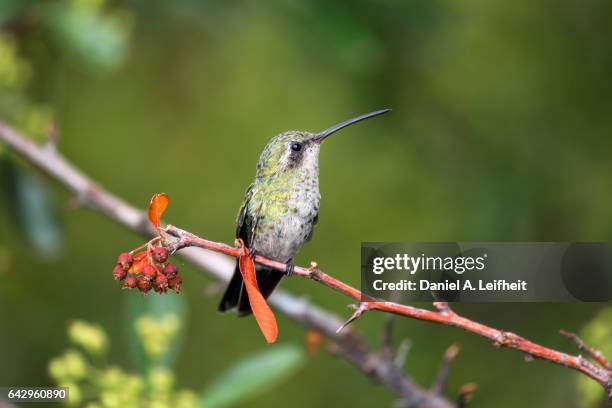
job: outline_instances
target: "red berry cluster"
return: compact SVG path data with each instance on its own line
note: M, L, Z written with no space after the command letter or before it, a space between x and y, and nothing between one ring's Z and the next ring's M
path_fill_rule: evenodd
M154 247L149 244L146 249L141 252L135 254L129 253L123 253L119 255L117 263L113 270L113 276L115 280L124 281L122 289L129 289L138 288L144 296L152 289L159 293L166 293L168 289L172 289L176 293L180 293L182 280L178 273L178 267L174 264L168 262L169 254L167 249L162 246Z

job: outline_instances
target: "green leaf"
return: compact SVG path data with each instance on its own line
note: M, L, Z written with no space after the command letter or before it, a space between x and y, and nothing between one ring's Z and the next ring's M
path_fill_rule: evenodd
M275 346L271 349L246 359L232 367L219 377L202 392L200 406L208 408L215 408L231 406L262 393L285 379L297 371L305 363L305 355L302 347L294 346Z
M1 156L0 161L0 172L3 176L2 180L3 194L7 199L12 216L27 242L39 255L50 258L57 256L63 248L63 232L60 227L54 202L46 184L40 175L29 168L19 165L10 156Z
M154 367L172 367L180 351L183 341L183 335L185 327L186 305L182 295L149 293L145 298L133 290L131 293L126 293L127 302L126 306L125 321L127 337L127 345L134 363L137 368L141 373L146 374Z

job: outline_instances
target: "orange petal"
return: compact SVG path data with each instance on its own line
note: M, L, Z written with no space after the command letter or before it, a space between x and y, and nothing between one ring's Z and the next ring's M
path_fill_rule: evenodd
M150 202L148 213L149 218L151 222L156 228L160 228L160 221L161 217L168 206L169 202L169 197L166 193L161 193L153 196Z
M261 294L257 285L255 266L253 261L245 249L239 259L239 266L247 291L249 302L255 318L263 335L268 343L274 343L278 335L278 328L275 316L264 298Z
M142 270L142 269L145 265L149 264L149 259L145 257L145 258L137 260L134 261L132 265L129 269L128 272L131 274L140 274Z
M139 261L147 257L147 252L146 250L139 253L133 255L134 262L135 261Z

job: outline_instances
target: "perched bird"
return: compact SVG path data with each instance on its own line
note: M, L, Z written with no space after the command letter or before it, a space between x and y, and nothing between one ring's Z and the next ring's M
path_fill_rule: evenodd
M293 259L302 246L311 239L314 226L317 222L320 202L318 174L318 162L320 147L323 141L329 136L343 128L368 118L386 113L391 109L384 109L350 119L329 128L319 133L313 133L302 131L288 131L273 137L266 146L261 155L257 164L255 180L247 189L237 220L236 237L241 239L249 249L251 256L259 255L288 264L287 269L284 273L256 264L256 273L259 290L265 299L270 295L284 274L291 275L294 267ZM251 314L251 309L248 296L237 264L233 276L219 305L219 311L236 309L241 316Z

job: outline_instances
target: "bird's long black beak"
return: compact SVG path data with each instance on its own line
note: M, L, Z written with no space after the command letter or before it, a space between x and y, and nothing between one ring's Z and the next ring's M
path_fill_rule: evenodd
M320 143L326 138L332 134L348 126L369 118L377 116L385 113L391 111L391 109L384 109L372 112L350 119L333 126L321 132L313 139Z

